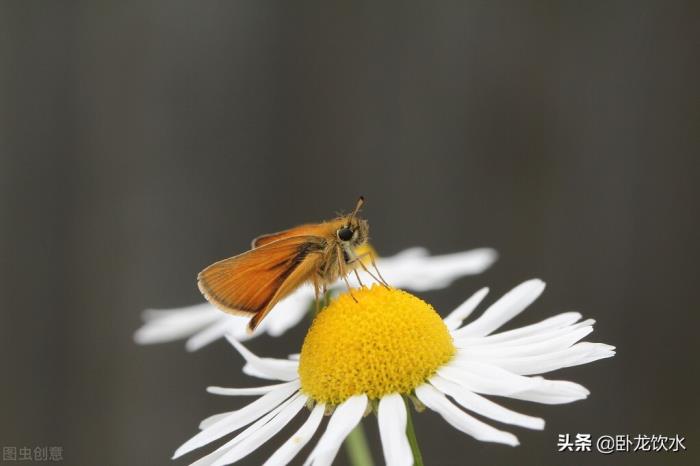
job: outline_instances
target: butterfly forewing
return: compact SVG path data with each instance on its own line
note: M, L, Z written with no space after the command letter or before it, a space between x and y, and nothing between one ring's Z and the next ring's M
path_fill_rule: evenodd
M207 299L225 311L234 314L252 315L256 317L255 322L251 321L251 329L273 305L299 285L310 278L315 270L316 261L321 257L317 253L323 249L325 239L315 236L305 235L288 237L271 242L240 255L216 263L203 270L198 277L199 288Z
M323 237L327 235L329 231L329 223L322 223L318 224L306 224L278 232L261 235L252 240L252 248L258 248L281 239L299 236L312 236ZM333 225L330 225L331 233L333 230Z

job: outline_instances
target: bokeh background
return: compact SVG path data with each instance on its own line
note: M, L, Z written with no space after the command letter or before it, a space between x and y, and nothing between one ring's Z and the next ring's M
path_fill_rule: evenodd
M505 401L505 405L548 420L544 433L514 428L523 445L513 448L476 442L429 412L416 417L418 434L427 464L698 464L698 226L700 119L699 3L671 1L544 2L540 1L388 3L382 2L3 2L0 6L0 379L0 442L5 446L62 445L66 465L181 465L200 457L195 453L173 463L168 458L206 416L238 407L245 401L206 394L205 385L250 385L255 382L240 374L241 359L223 340L190 355L180 342L141 348L131 341L144 307L169 308L203 301L195 285L195 273L213 261L247 249L251 237L350 209L359 194L365 194L374 245L386 256L418 244L438 254L490 245L500 251L500 260L483 275L461 279L447 290L422 294L445 314L480 286L491 286L489 302L526 278L540 277L549 283L544 295L508 327L531 323L563 310L578 310L599 321L591 340L617 345L616 358L552 374L584 384L593 392L588 400L561 407ZM557 433L602 434L679 434L686 437L686 453L557 454ZM261 355L280 356L298 349L305 331L301 326L278 340L263 336L249 345ZM258 465L293 429L287 429L265 449L242 462ZM382 463L374 421L367 423L377 462ZM342 450L336 463L347 464Z

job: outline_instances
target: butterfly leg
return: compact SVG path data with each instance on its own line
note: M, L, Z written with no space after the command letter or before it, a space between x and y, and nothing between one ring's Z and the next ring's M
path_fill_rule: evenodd
M390 287L388 283L381 274L377 266L374 258L371 252L368 252L370 259L370 261L377 274L381 280L382 284L388 289Z
M313 283L314 290L315 296L315 315L319 314L320 308L319 284L317 280L314 276ZM325 290L323 295L325 299Z
M339 272L343 279L346 285L348 291L350 295L355 302L359 302L352 293L352 289L347 278L347 275L344 264L342 250L337 246L336 250L338 261Z
M388 284L380 274L373 257L371 253L367 252L357 257L351 261L351 263L357 261L359 262L359 264L363 269L366 272L375 280L375 282L379 283L386 288L389 289L390 287ZM375 276L364 264L361 259L367 256L369 256L371 262L373 266L379 277Z
M330 303L330 295L327 289L327 287L325 283L324 283L321 288L321 296L323 308L327 307Z
M356 268L352 270L353 271L359 284L362 288L365 288L365 286L361 280L360 276Z

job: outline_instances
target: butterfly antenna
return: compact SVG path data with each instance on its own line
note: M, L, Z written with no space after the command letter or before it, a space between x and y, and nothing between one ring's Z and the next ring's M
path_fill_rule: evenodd
M364 197L362 196L360 196L358 200L355 208L350 217L351 220L354 219L357 214L363 205L364 203Z

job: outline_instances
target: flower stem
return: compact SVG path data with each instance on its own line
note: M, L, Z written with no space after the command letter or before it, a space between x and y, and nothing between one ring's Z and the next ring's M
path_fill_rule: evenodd
M348 436L345 441L346 448L350 461L353 466L372 466L374 465L369 447L362 423L358 423L357 425Z
M412 407L408 399L405 399L407 416L407 421L406 432L413 456L414 462L414 466L424 466L420 450L416 436L413 423L412 416Z

